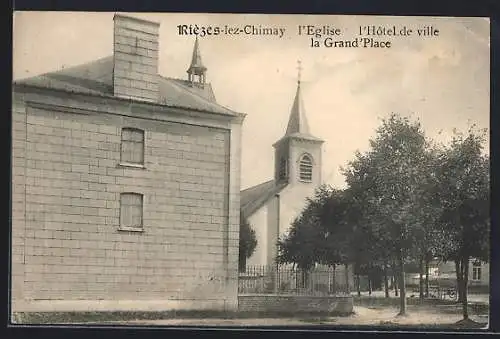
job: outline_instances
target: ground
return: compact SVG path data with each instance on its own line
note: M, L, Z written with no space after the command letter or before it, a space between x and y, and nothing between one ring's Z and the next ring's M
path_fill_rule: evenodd
M393 296L388 300L383 297L383 293L378 292L373 294L370 299L366 293L360 298L356 298L353 314L349 316L329 317L317 317L313 316L290 318L235 318L231 319L215 318L205 318L146 320L135 320L120 323L130 325L188 326L297 326L312 325L355 326L412 327L447 328L465 327L470 328L487 328L489 309L489 295L470 295L469 299L470 303L469 312L471 321L464 324L456 325L463 318L461 305L450 301L436 301L432 304L418 305L410 303L407 307L407 316L403 317L398 316L398 298Z
M366 292L359 297L354 293L354 313L348 316L338 316L298 315L294 317L255 315L248 315L237 313L227 315L202 313L184 315L179 314L132 312L113 312L106 314L93 312L86 314L76 312L72 314L53 314L48 313L32 315L29 319L22 320L18 322L31 323L111 324L118 325L181 326L253 326L257 327L268 326L309 326L313 325L330 326L345 326L388 327L443 329L487 328L489 309L489 296L485 294L469 294L469 309L470 321L462 322L462 305L454 301L430 299L421 304L416 296L408 298L407 315L403 317L399 316L399 298L391 294L391 298L385 298L383 292L376 292L369 296Z
M345 317L324 317L320 318L316 317L300 318L260 318L238 319L171 319L144 321L130 321L125 323L128 325L149 325L172 326L184 325L185 326L222 326L226 325L231 326L293 326L314 325L318 324L325 325L353 325L358 326L362 325L375 326L396 326L401 325L405 326L432 327L453 327L453 325L462 319L459 307L454 306L450 307L437 308L433 306L408 306L408 317L397 317L398 309L391 306L372 307L356 306L353 315ZM488 320L488 313L484 314L473 314L470 319L482 325L476 327L486 327Z

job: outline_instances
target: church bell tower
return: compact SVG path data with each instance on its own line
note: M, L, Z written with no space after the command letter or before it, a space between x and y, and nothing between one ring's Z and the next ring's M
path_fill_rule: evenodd
M193 50L191 63L187 71L188 76L188 80L192 86L197 86L203 88L206 82L206 74L207 68L203 64L200 51L199 45L198 36L196 36Z
M290 185L311 186L315 188L321 184L322 148L323 140L313 136L310 132L303 101L302 99L301 64L299 60L298 65L298 74L297 87L286 130L285 135L274 144L275 152L275 181L277 184L286 183Z

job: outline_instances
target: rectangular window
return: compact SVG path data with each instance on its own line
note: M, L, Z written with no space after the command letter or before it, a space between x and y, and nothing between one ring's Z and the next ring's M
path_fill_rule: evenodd
M121 153L121 162L124 163L143 165L144 163L144 131L139 129L131 128L122 128Z
M120 197L120 223L121 227L126 228L143 229L143 195L136 193L122 193Z
M481 267L473 267L473 280L481 280Z

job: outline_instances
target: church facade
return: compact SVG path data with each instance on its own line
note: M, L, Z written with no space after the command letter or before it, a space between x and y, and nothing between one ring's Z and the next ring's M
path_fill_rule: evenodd
M82 65L14 82L12 118L12 275L11 292L13 311L44 311L209 309L237 309L238 251L240 199L240 144L243 115L218 105L206 76L207 68L203 65L197 38L185 80L158 75L159 51L159 24L123 15L114 15L113 55Z
M306 199L314 196L315 191L322 183L322 146L325 142L311 133L304 106L299 75L299 79L285 134L274 144L274 175L273 179L241 191L241 212L255 231L257 239L257 245L253 254L246 262L246 266L271 266L276 264L277 248L277 240L286 235L294 219L299 216L306 204ZM345 269L338 264L335 275L345 277ZM352 270L348 272L350 288L353 287L353 280Z

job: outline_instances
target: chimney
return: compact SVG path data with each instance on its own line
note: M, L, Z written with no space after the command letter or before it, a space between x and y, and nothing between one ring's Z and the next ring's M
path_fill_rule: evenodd
M152 22L119 14L115 14L114 19L114 46L113 44L114 60L113 81L114 95L118 97L154 102L158 102L159 98L159 76L158 72L159 46L159 23Z

